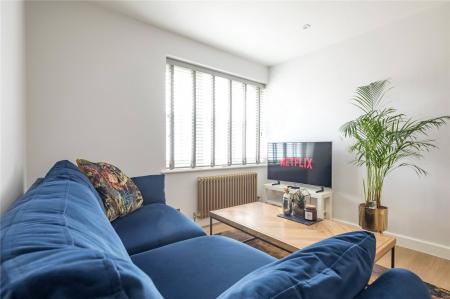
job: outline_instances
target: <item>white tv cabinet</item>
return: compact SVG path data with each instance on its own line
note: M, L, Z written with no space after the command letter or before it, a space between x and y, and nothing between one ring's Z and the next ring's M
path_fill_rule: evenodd
M310 193L311 197L312 204L316 204L317 210L318 218L327 219L332 219L332 190L328 188L324 188L323 192L316 193L320 188L316 186L306 185L300 185L299 187L306 189ZM271 183L264 184L265 193L265 197L263 200L268 203L274 204L280 206L282 205L282 195L284 192L285 188L289 186L285 184L274 185ZM292 189L291 187L290 192L293 193L298 189Z

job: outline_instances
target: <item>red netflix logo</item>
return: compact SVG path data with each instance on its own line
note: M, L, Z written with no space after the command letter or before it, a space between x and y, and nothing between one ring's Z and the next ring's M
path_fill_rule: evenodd
M290 157L288 158L282 158L280 161L280 166L283 167L297 167L301 168L312 169L312 158L291 157Z

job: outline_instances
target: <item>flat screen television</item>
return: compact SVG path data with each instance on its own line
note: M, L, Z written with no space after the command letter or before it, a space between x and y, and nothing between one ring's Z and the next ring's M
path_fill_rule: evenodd
M268 144L267 158L268 160L268 179L272 180L307 184L331 188L332 184L332 142L276 142Z

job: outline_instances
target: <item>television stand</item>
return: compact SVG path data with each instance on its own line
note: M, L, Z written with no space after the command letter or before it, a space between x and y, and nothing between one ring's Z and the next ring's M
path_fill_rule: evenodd
M328 188L325 188L317 190L317 186L305 185L301 186L297 186L297 189L293 189L292 186L281 184L274 185L271 183L265 183L264 186L264 195L262 201L279 206L282 206L282 197L285 189L288 187L291 193L297 192L298 188L303 188L307 190L310 194L312 203L316 205L317 209L317 214L318 218L327 219L332 219L332 190ZM316 191L322 191L317 193Z
M277 183L272 183L273 186L277 185L281 185L280 181L275 182Z
M321 188L319 190L315 191L315 193L319 193L324 192L324 188L322 185Z

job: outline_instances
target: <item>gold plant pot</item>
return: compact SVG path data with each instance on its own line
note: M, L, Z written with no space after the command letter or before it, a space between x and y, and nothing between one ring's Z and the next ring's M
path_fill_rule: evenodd
M363 229L375 232L382 232L386 230L388 225L388 208L384 206L381 206L374 209L366 207L366 203L361 203L359 206L359 224Z

